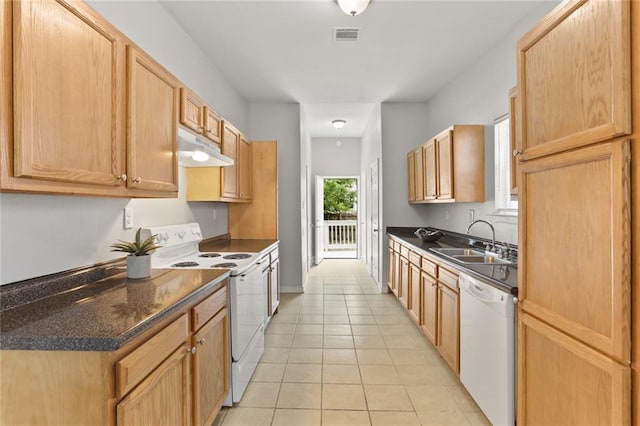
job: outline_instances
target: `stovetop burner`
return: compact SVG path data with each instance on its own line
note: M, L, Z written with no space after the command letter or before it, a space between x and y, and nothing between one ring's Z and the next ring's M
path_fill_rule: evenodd
M243 253L237 253L235 254L231 254L223 256L224 259L228 259L233 260L238 259L247 259L253 256L251 254Z
M227 263L221 263L215 264L210 267L214 268L233 268L237 267L237 264L235 263L229 262Z
M179 262L175 264L171 265L171 267L178 267L176 268L185 267L193 267L198 266L200 265L196 262L190 261L186 261L184 262Z
M221 254L219 253L203 253L199 255L199 257L206 258L212 258L221 256Z

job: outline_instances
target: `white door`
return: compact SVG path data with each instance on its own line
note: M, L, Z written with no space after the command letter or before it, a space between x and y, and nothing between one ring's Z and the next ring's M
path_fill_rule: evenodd
M360 184L358 190L359 195L358 208L358 258L367 263L367 249L366 226L366 210L367 189L366 172L362 171L360 179Z
M379 252L380 242L379 217L379 181L378 177L379 173L379 163L377 159L371 166L371 274L376 283L380 284L379 275L379 266L380 256Z
M317 265L321 263L324 258L324 178L320 176L316 176L315 201L315 264Z

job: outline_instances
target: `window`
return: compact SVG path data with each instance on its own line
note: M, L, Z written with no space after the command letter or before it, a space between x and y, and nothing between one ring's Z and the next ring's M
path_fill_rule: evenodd
M496 215L504 215L513 216L517 215L518 207L518 202L516 197L512 197L511 192L511 156L510 131L510 124L509 115L507 114L496 119L494 123L494 136L495 140L494 144L495 154L495 201Z

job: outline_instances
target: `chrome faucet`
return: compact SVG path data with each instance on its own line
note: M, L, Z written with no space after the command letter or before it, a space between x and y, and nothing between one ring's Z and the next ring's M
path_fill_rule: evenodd
M468 226L468 227L466 231L467 234L469 234L469 231L473 225L479 222L481 222L486 224L491 228L492 234L492 241L491 252L495 252L496 245L495 240L495 230L493 225L489 222L485 220L479 219L474 221Z

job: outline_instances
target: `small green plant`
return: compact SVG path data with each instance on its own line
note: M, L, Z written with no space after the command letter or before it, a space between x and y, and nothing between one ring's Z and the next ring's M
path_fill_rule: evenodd
M116 243L111 244L112 252L123 252L128 253L133 256L143 256L162 246L155 244L156 235L154 235L141 242L141 227L136 231L135 241L131 242L120 240Z

